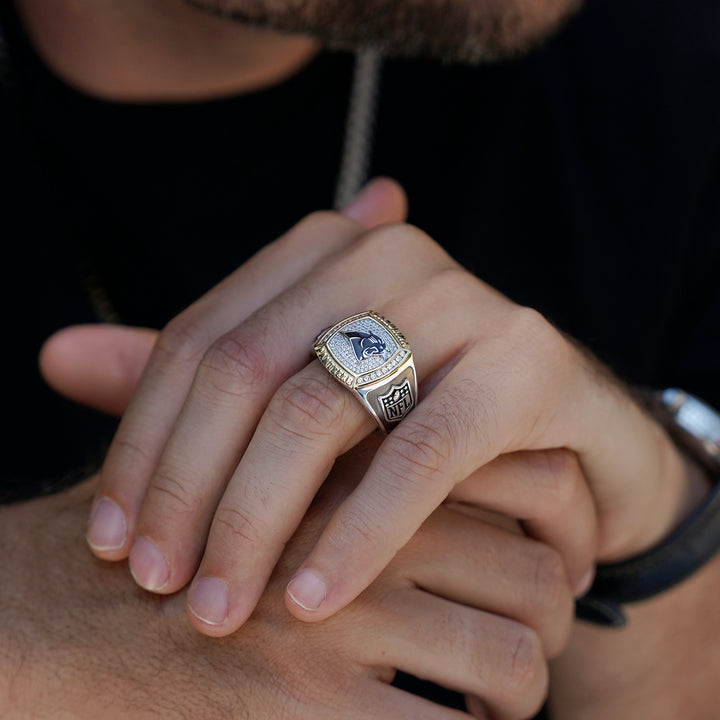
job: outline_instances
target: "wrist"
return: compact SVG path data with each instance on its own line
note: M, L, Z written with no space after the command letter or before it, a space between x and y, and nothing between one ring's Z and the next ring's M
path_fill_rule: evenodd
M662 423L643 404L633 401L631 410L636 416L636 425L642 429L641 440L649 459L645 472L653 479L652 492L645 500L641 509L634 514L632 529L620 531L616 528L615 538L608 538L597 560L602 563L613 563L641 554L661 542L691 514L702 502L712 487L711 475L690 454L676 444Z
M720 487L716 486L711 490L710 472L714 477L719 469L716 439L720 438L720 418L711 410L685 394L677 408L671 408L670 418L686 404L686 414L694 421L689 423L689 442L680 435L680 443L692 453L682 452L666 436L662 445L666 452L663 465L665 485L659 483L656 495L659 501L664 501L671 523L667 531L649 547L629 554L619 561L598 565L594 583L587 595L577 601L576 617L602 625L625 626L626 620L621 606L654 597L685 581L714 556L720 546L720 528L717 521L720 510ZM702 450L703 428L710 428L713 443L708 454ZM661 407L658 419L667 421ZM662 436L663 430L658 425L656 429ZM669 426L672 436L679 435ZM667 390L662 396L673 397ZM662 522L655 526L662 529Z
M690 455L676 444L663 427L658 424L658 431L662 436L662 466L664 470L664 482L659 490L659 496L664 489L664 496L659 504L658 521L653 533L647 536L638 547L631 548L632 554L646 551L664 539L684 521L703 501L713 486L709 473Z
M720 476L720 416L712 408L682 390L670 388L662 391L637 390L637 395L640 404L651 418L665 433L667 441L664 447L669 448L668 463L674 476L680 479L679 491L673 496L675 510L673 519L673 527L678 524L697 508Z

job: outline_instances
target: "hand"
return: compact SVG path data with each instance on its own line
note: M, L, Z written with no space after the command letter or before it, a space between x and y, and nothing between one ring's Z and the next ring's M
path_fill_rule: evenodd
M564 552L572 585L581 590L594 560L627 555L652 543L672 525L683 503L683 463L659 427L649 420L604 370L533 311L519 307L462 269L423 233L405 225L388 225L370 231L335 213L310 216L203 298L164 329L107 458L88 536L97 555L111 560L130 556L130 567L141 586L159 593L174 592L196 575L188 596L191 619L202 632L221 636L237 628L250 614L285 544L337 456L370 432L374 425L355 399L314 362L307 365L308 339L336 320L371 305L398 324L412 342L425 398L383 443L363 482L336 513L289 588L288 606L301 619L323 619L349 602L372 580L460 481L504 455L517 459L513 491L500 498L479 491L475 500L520 519L529 503L537 512L531 520L534 535L555 540ZM562 449L575 453L581 465L549 474L556 497L564 498L563 524L557 525L557 508L539 497L548 489L530 479L522 482L524 451ZM600 521L596 541L593 501Z
M177 595L150 604L117 566L99 565L81 550L81 529L94 481L56 496L0 509L2 613L0 617L0 678L0 713L20 717L58 716L122 718L179 717L235 717L292 720L323 718L463 718L466 714L445 709L387 686L396 666L473 695L468 700L475 717L528 718L543 700L548 676L543 654L554 655L566 642L573 604L559 556L548 548L489 522L444 509L438 510L382 575L352 606L321 626L307 626L293 620L280 605L274 586L284 586L294 565L314 540L332 512L357 480L368 461L357 450L337 463L333 482L325 486L277 569L257 613L230 642L210 641L176 623L181 610ZM46 373L55 385L71 392L79 379L85 403L122 410L153 337L147 331L113 328L74 328L56 339ZM97 366L96 383L86 384L89 348L103 362Z
M141 596L132 591L120 567L95 564L86 571L72 567L72 559L87 563L89 558L80 551L79 523L74 526L74 544L78 548L66 548L55 531L62 514L54 508L48 513L49 523L33 509L31 521L8 522L6 512L0 526L0 542L6 562L0 570L16 567L16 555L7 553L3 528L11 538L24 537L34 542L13 543L13 547L27 552L21 565L26 581L39 578L42 587L25 594L22 584L2 576L0 587L16 587L15 598L28 617L14 617L5 601L0 619L5 656L17 647L5 642L8 627L61 629L68 637L51 645L68 648L81 641L85 650L80 664L63 664L74 683L92 675L95 688L104 685L113 659L106 658L108 648L115 648L113 656L128 668L135 667L130 658L167 669L157 677L156 688L148 685L146 666L140 661L135 677L112 677L111 693L123 703L134 697L133 718L143 717L142 703L165 708L168 718L183 714L168 708L188 708L194 717L203 717L204 703L211 695L216 704L207 706L230 718L232 711L222 712L222 700L228 693L223 683L230 674L236 707L241 709L249 698L268 698L263 672L252 672L246 683L246 665L253 665L257 644L248 646L243 638L255 628L267 605L277 608L276 586L281 587L285 579L278 575L259 605L258 613L228 643L230 659L218 665L223 674L204 672L208 664L189 651L168 668L168 639L187 635L173 617L171 626L162 626L157 634L151 633L147 614L140 616ZM560 718L624 716L651 717L662 719L710 717L717 705L716 680L713 668L717 666L716 647L706 639L717 635L718 618L712 603L718 592L718 562L714 562L683 585L649 603L627 607L632 622L621 634L580 624L574 628L570 649L555 661L553 668L552 716ZM123 328L95 326L64 331L50 344L43 367L52 385L71 397L81 397L93 406L106 407L110 398L119 412L133 392L142 361L148 355L154 338L150 333ZM479 540L482 559L479 575L468 574L487 588L504 587L513 594L498 604L518 608L518 591L531 580L529 597L525 594L526 611L535 612L534 627L547 628L528 640L535 647L540 636L546 652L553 650L547 640L562 641L562 620L552 628L551 619L566 614L567 591L556 585L561 567L551 553L536 556L534 569L532 564L519 574L516 587L508 583L502 556L497 556L498 577L484 578L485 558L495 559L494 544ZM87 622L85 606L112 614L106 621L95 623L100 630L112 628L112 640L99 637L93 653L88 653L84 633ZM259 717L278 719L277 706L291 712L286 696L271 694ZM56 677L64 689L63 703L78 696L46 656L44 664L34 664ZM42 676L35 678L45 692L28 694L37 703L55 700ZM456 493L472 501L477 484L472 479L456 487ZM116 629L141 624L149 630L140 637ZM52 601L38 611L27 608L27 600L48 598ZM302 691L328 686L321 677L314 682L304 681ZM97 373L96 394L88 393L87 374ZM484 716L484 705L471 697L470 706L479 718ZM521 553L511 547L507 565L512 569ZM158 601L179 611L178 596ZM0 669L2 679L16 676L6 663ZM98 702L98 694L81 693L85 703ZM102 598L94 584L88 592L87 578L104 586ZM558 487L550 475L539 474L550 488ZM7 695L0 690L0 715L7 705ZM269 628L271 642L286 625ZM32 524L42 526L44 533L26 534ZM363 717L355 706L342 717ZM486 475L485 482L501 482L501 475ZM295 559L288 556L283 565L290 573ZM33 551L35 543L48 542L47 550ZM278 616L296 630L298 626L282 613ZM31 658L33 645L22 648L22 655ZM54 572L42 572L43 562L48 562ZM43 647L48 647L47 637L34 640ZM411 542L396 561L415 548ZM74 590L67 599L58 590L58 581L66 594ZM328 705L333 702L332 687L327 696ZM237 656L250 659L237 666ZM184 671L179 682L176 673L182 665ZM103 698L103 714L107 717L107 701ZM62 579L69 576L77 580L74 584ZM510 677L506 670L499 670L504 679ZM42 713L29 711L28 716L36 717ZM85 716L99 716L88 709ZM298 546L297 552L300 557L305 549ZM138 700L144 687L149 691ZM134 688L139 676L143 684ZM329 623L344 617L342 612ZM279 687L292 688L284 681ZM58 611L68 610L61 618ZM309 543L315 536L309 531Z
M293 620L280 605L280 592L295 564L316 539L332 512L360 479L380 439L376 437L341 458L284 555L254 616L224 647L223 654L238 646L244 663L235 669L244 679L249 658L252 663L252 681L241 687L251 698L265 698L259 717L306 717L300 714L276 715L270 710L293 706L282 693L269 696L259 662L272 662L275 689L278 685L297 698L304 692L327 700L327 705L349 718L370 716L375 700L389 704L378 713L387 718L396 706L404 717L466 717L440 709L384 686L395 666L473 695L467 700L476 717L528 717L544 698L547 674L544 658L555 656L566 643L572 616L572 598L560 556L550 548L522 536L513 521L466 507L437 510L381 576L353 605L322 626L306 626ZM86 642L76 625L86 607L99 605L114 617L93 624L110 630L129 644L105 643L98 637L98 648L112 647L121 656L131 648L149 662L154 662L154 625L144 620L143 647L131 633L117 632L125 618L123 603L128 584L119 568L89 563L86 554L65 546L56 531L58 524L36 510L45 501L29 505L26 514L46 530L29 539L49 545L39 549L42 562L24 556L18 570L22 581L8 580L3 586L16 587L21 606L35 621L11 623L31 629L44 612L56 613L55 599L73 620L59 624L84 646ZM155 338L151 332L114 326L91 326L66 329L47 346L41 365L47 380L64 394L98 408L111 407L122 413L133 391ZM46 576L62 581L61 592L23 591L23 584ZM176 703L186 702L171 667L158 679ZM71 513L50 510L47 514L65 527L70 517L77 519L84 502L81 495ZM161 600L162 618L177 621L177 595ZM53 606L36 611L28 608L24 597L53 598ZM83 674L104 661L102 653L81 659ZM190 651L179 658L178 665L192 670L199 659ZM57 572L40 577L32 569L48 561ZM305 706L308 717L324 717L326 711L312 703ZM170 632L161 628L160 638L187 638L181 627ZM214 697L223 698L223 674L212 683ZM355 683L362 686L365 698L345 697ZM79 540L78 523L68 525L75 545ZM200 642L203 654L214 653L215 644ZM130 590L130 596L140 612L142 596ZM100 592L118 596L109 604L97 596ZM362 665L361 658L379 658L373 666ZM253 655L258 646L266 648L259 661ZM18 547L32 549L37 543L19 543ZM138 623L129 607L127 621ZM75 579L71 584L61 579L68 573ZM17 535L11 524L7 525L9 536ZM129 690L121 681L116 691ZM74 643L58 644L70 650ZM88 570L72 568L77 562ZM298 655L306 662L298 668ZM67 496L59 505L68 507ZM249 654L246 639L252 640Z

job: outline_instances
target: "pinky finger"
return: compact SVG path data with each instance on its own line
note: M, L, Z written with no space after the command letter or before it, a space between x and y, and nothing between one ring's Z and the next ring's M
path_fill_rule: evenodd
M565 449L523 451L501 455L475 472L455 487L449 496L450 500L475 505L508 515L521 521L528 535L555 548L563 558L571 585L576 595L583 595L591 585L597 549L598 528L594 502L576 455Z

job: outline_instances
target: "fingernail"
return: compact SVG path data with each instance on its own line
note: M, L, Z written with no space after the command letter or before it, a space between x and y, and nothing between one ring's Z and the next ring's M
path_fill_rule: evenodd
M129 556L129 562L130 570L136 582L145 589L152 592L159 592L167 585L169 578L169 565L164 555L152 541L143 536L139 536L134 543Z
M302 608L306 610L313 611L318 609L324 600L327 594L327 587L325 582L321 576L315 572L310 570L303 570L294 577L287 586L287 592L293 601Z
M188 592L188 606L193 615L203 622L215 626L221 625L227 620L228 606L228 588L225 582L217 578L209 577L204 577L192 585Z
M90 520L86 536L88 543L93 549L101 551L120 549L124 544L126 539L127 527L124 514L117 504L107 499L102 499L97 506Z
M595 569L591 568L582 578L576 585L575 590L575 597L581 597L585 595L590 589L593 583L595 575Z

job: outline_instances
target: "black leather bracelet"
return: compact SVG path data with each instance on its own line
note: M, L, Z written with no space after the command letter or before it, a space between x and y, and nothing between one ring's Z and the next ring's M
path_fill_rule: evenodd
M720 482L716 482L710 493L699 507L663 541L640 555L617 563L598 565L593 585L587 594L576 601L576 617L597 624L614 627L623 627L627 621L621 605L644 600L659 594L685 580L714 556L720 549ZM650 409L668 430L674 440L705 467L716 478L720 479L720 415L703 403L680 390L671 389L652 395Z

